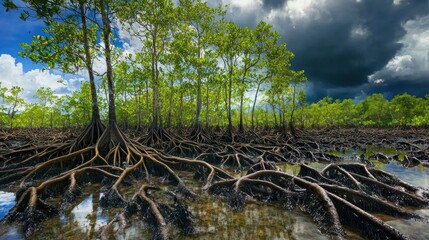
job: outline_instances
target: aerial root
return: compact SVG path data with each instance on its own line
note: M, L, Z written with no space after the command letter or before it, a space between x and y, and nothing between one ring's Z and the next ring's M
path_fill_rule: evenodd
M127 224L127 217L125 212L121 212L116 216L106 225L101 227L98 236L101 240L106 240L111 239L111 236L113 236L115 232L124 232L126 228ZM117 229L115 231L115 224L119 225Z
M334 164L330 164L324 168L321 172L321 176L322 175L332 180L339 182L348 187L352 189L361 189L361 183L355 179L352 175L345 170L339 166Z
M334 194L328 193L329 197L334 203L342 223L351 227L362 234L370 239L408 239L400 233L395 229L387 224L361 209Z
M340 185L342 186L342 184L334 180L327 178L320 173L315 169L305 164L301 164L300 170L298 174L298 176L304 178L304 179L309 177L312 182L317 182L329 184Z
M395 205L397 201L388 202L379 198L379 192L375 191L368 194L359 189L355 190L348 187L343 182L347 181L356 187L367 184L361 181L363 176L346 170L340 165L331 165L322 171L326 176L306 165L302 165L299 176L295 177L279 171L262 169L263 162L249 174L240 178L217 182L208 188L210 194L219 195L226 197L230 206L236 210L242 210L247 198L255 198L261 201L279 201L290 209L300 206L301 210L310 214L323 232L335 239L343 239L347 238L342 226L345 225L354 228L364 236L374 239L386 238L391 239L402 239L406 238L396 230L370 214L366 211L409 219L423 220L423 218L413 213L407 211ZM408 194L411 196L407 205L419 206L427 201L410 193L392 193L402 198ZM360 163L355 169L363 173L373 175L374 178L381 176L393 181L390 177L370 168L365 170ZM399 182L403 187L412 190L418 189L408 184ZM336 173L342 175L343 181L338 181ZM349 164L345 168L350 169L354 167ZM336 180L326 178L335 176ZM372 181L378 181L369 178L363 177ZM378 196L371 196L376 193Z
M162 148L165 142L173 141L174 139L171 135L171 134L167 132L164 128L157 128L152 126L148 129L148 133L142 138L138 140L139 142L145 146L152 147L157 147Z
M351 173L356 179L364 185L363 187L364 191L375 193L384 198L394 203L402 206L419 207L424 207L429 205L429 200L416 195L391 186L381 182L365 177L355 174Z
M122 195L121 195L116 187L113 187L104 192L103 196L101 198L99 203L102 208L115 207L113 208L125 207L127 204L127 202Z
M327 191L340 197L352 204L368 212L381 213L387 215L409 219L422 219L421 217L415 214L408 212L403 209L388 202L382 200L378 198L361 191L355 190L340 186L326 184L320 183L319 185Z
M426 194L427 190L417 188L400 180L388 173L383 171L370 168L362 164L340 164L336 165L329 165L319 173L308 166L302 165L299 176L312 178L322 183L341 186L346 186L353 189L362 190L370 195L374 194L385 199L394 204L398 204L402 206L421 207L429 205L429 199Z
M322 231L336 239L345 239L345 234L340 222L338 215L332 202L329 198L326 191L318 185L296 177L278 171L270 170L261 170L237 179L215 183L209 188L209 192L229 196L229 202L230 206L237 210L241 210L244 203L244 198L246 195L259 198L261 195L255 193L255 191L264 191L265 196L272 195L269 198L263 197L267 200L275 200L294 205L299 204L302 206L302 210L311 214L322 230ZM289 185L296 184L307 191L293 192L287 190L279 185L271 181L282 183L285 180L289 181Z
M393 175L387 172L381 170L375 169L369 169L369 172L379 181L384 183L388 185L392 185L397 186L404 189L405 190L414 193L418 196L429 199L429 191L426 189L419 188L409 184L405 182Z
M13 207L2 221L9 223L15 222L22 224L27 237L28 237L36 230L41 228L41 223L50 217L58 214L60 210L64 209L72 204L80 193L80 189L76 180L77 176L81 176L93 171L100 173L106 177L113 178L119 177L106 171L105 170L93 167L88 167L79 169L63 175L47 179L36 186L27 187L26 190L22 190L14 207ZM52 206L46 203L44 199L62 194L63 196L58 207ZM69 183L68 188L63 187L68 185L66 184ZM62 192L66 189L64 193Z
M65 209L75 202L76 198L81 195L81 190L77 183L76 177L76 173L72 173L71 175L70 173L70 184L68 188L63 196L63 198L60 203L61 209Z
M101 207L122 207L122 212L100 230L100 238L109 239L116 231L124 231L128 221L133 214L139 214L152 228L155 239L169 239L172 225L179 227L185 235L194 232L192 225L194 219L183 199L195 199L196 195L185 186L184 181L189 174L181 175L184 171L194 173L194 177L203 182L202 190L225 197L232 208L240 211L248 201L275 202L282 204L286 209L295 209L299 207L313 217L320 229L334 239L343 239L347 237L342 226L358 227L362 235L372 238L381 238L385 235L393 238L404 239L398 232L366 212L381 213L396 217L422 219L416 215L408 212L397 205L408 206L427 206L429 197L428 191L408 184L383 171L374 169L362 164L331 164L321 172L302 164L298 178L279 171L274 162L285 162L294 163L305 157L315 160L322 160L330 163L338 160L336 156L324 153L326 143L315 143L302 136L297 140L283 134L267 137L232 136L231 142L222 142L214 135L210 145L203 143L206 139L202 131L194 135L197 139L187 140L181 139L165 131L152 131L143 142L151 142L155 149L129 139L115 125L103 126L94 122L84 130L75 142L62 145L55 144L35 150L21 149L16 151L23 155L36 154L14 165L11 159L0 155L0 182L5 184L15 182L21 185L21 191L17 196L18 202L1 224L5 221L22 223L29 234L38 228L38 223L61 210L68 209L81 193L81 187L88 183L101 182L103 195L100 201ZM120 191L123 187L145 178L147 184L152 183L152 176L158 176L155 181L169 184L168 199L159 188L143 185L131 199ZM238 167L249 166L247 175L237 178L211 163ZM49 205L44 200L64 194L57 208ZM410 152L408 161L412 162L420 156L412 156ZM193 159L185 158L198 156Z
M105 127L101 122L100 120L92 120L91 122L77 138L73 143L70 148L69 152L73 152L88 147L86 146L91 146L95 145L105 129Z
M100 229L100 233L99 235L101 239L109 239L115 232L122 231L126 228L127 220L135 214L141 215L151 228L153 232L153 239L170 239L170 231L171 225L175 225L186 235L194 233L193 223L195 222L194 216L192 215L187 206L175 193L168 191L164 193L166 197L173 197L173 203L164 204L157 201L153 195L148 192L151 191L162 191L158 188L144 184L139 189L125 206L124 210L105 226Z
M249 174L262 170L276 170L277 168L277 166L272 162L262 160L257 163L253 165L248 169L247 174Z
M208 130L202 127L201 124L195 124L192 130L190 135L190 139L198 143L209 144L213 143L213 139L208 136L212 135L208 132Z

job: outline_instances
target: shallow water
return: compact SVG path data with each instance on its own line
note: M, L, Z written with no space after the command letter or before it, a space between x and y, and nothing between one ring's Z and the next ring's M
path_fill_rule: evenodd
M196 201L189 203L191 212L196 216L196 221L194 225L196 230L195 234L191 236L185 236L177 232L174 239L211 239L215 238L224 239L327 239L318 229L309 216L299 212L287 211L278 206L271 206L263 204L250 203L246 205L243 211L237 212L231 210L223 200L205 194ZM94 239L101 226L108 223L119 210L102 211L98 206L98 200L94 199L94 195L90 195L68 213L59 216L49 220L44 225L43 231L34 234L30 239ZM115 234L116 239L134 239L145 238L150 239L151 235L147 225L140 219L136 217L130 221L126 231ZM8 229L6 234L0 237L1 240L10 239L25 239L21 231L16 227L13 226ZM5 198L1 198L0 202L6 203Z
M416 186L419 186L424 188L429 189L429 168L421 166L418 166L410 168L406 168L398 162L392 161L390 163L386 164L380 164L382 165L377 164L376 167L393 174L404 181Z
M196 219L194 226L197 232L191 236L185 236L176 230L172 230L176 239L306 239L328 239L318 229L316 225L308 215L298 211L287 211L280 206L263 204L250 203L246 204L244 210L239 212L232 211L222 199L204 194L194 202L187 202ZM97 205L100 195L97 191L99 186L94 186L84 192L92 192L84 195L77 201L77 205L70 210L45 222L43 230L33 235L30 239L95 239L100 228L114 218L122 210L118 209L103 210ZM376 163L376 167L394 174L405 181L417 186L429 188L429 169L422 167L405 168L395 161L388 164ZM412 239L420 240L429 239L429 232L426 222L411 220L395 219L391 217L379 216L389 224ZM139 217L133 217L128 223L129 225L124 232L118 232L114 235L116 239L151 239L151 233L149 228ZM13 193L0 191L0 218L4 217L15 204L15 197ZM25 239L19 227L11 226L4 232L0 231L0 240L13 239ZM299 165L281 164L277 167L290 174L297 175L299 171ZM199 188L201 184L194 181L189 180L190 176L185 179L186 184L193 188ZM416 210L415 212L429 220L429 209ZM123 195L131 195L138 186L133 186L123 190ZM322 163L310 163L310 166L319 170L327 165ZM359 237L349 232L352 239L360 239ZM349 153L352 157L355 153Z
M0 220L4 218L5 214L6 216L8 212L15 204L15 194L10 192L6 192L0 191Z

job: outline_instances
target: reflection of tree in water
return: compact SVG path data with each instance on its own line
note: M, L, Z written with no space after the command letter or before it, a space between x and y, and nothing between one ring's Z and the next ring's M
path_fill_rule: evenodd
M96 234L101 226L108 223L108 217L104 215L98 205L99 193L95 192L96 193L85 195L82 201L68 212L61 214L59 218L54 218L47 221L44 227L45 231L35 234L35 239L57 238L74 239L92 239L96 238Z
M95 235L95 233L100 227L108 222L108 217L101 215L101 210L98 205L98 201L100 197L100 193L96 192L90 195L71 211L70 215L71 219L69 221L73 221L78 223L81 231L85 233L88 238L93 239Z

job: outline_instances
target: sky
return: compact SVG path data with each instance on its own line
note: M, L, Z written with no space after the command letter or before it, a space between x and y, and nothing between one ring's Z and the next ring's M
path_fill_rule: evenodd
M358 101L374 93L381 93L387 98L406 92L421 97L429 93L429 0L210 0L210 4L229 4L227 17L242 26L254 27L261 20L269 23L281 34L281 39L295 55L292 66L296 70L304 70L309 80L306 86L307 101L314 102L326 96L342 99L349 98ZM33 34L39 34L43 23L35 21L31 22L24 22L19 19L17 13L6 13L4 8L0 6L0 80L3 86L21 85L26 89L25 98L31 98L37 88L43 86L48 86L64 94L75 90L84 79L84 76L67 76L55 70L42 71L43 65L33 63L18 56L19 42L29 42ZM126 47L128 52L135 48L131 45ZM57 80L62 78L66 80L63 84Z

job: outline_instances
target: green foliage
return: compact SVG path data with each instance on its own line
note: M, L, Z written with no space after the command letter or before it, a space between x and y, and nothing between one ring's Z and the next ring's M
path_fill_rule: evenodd
M26 8L18 9L13 0L4 0L3 4L7 10L22 11L23 18L33 17L43 19L45 26L42 35L33 37L32 43L22 43L21 54L35 62L46 64L48 68L59 68L69 74L84 69L89 73L90 83L83 83L80 89L67 96L57 97L50 88L41 88L36 92L37 103L25 104L21 96L22 90L16 87L9 89L0 86L0 125L40 127L81 126L91 121L91 113L99 109L92 106L101 104L101 112L104 117L107 111L105 99L97 99L97 95L110 96L111 91L117 110L117 121L125 127L144 126L162 127L199 125L204 123L208 126L264 126L285 126L290 123L306 127L379 126L403 126L428 125L429 121L429 95L424 98L417 98L408 94L399 95L389 101L379 94L369 96L359 103L354 103L351 99L337 100L327 97L316 103L306 103L303 87L307 80L303 70L294 70L290 63L294 56L285 43L279 44L279 34L273 30L271 25L261 21L254 29L241 27L225 18L225 6L211 7L203 0L182 0L175 2L168 0L96 1L45 1L22 1ZM103 36L107 28L120 26L129 31L131 38L141 41L141 48L134 54L124 54L123 49L114 46L108 54L99 42L117 40L118 28ZM114 88L105 83L109 74L104 75L102 88L97 91L92 67L94 59L112 54ZM100 15L111 19L114 11L118 25L106 26L100 22Z

